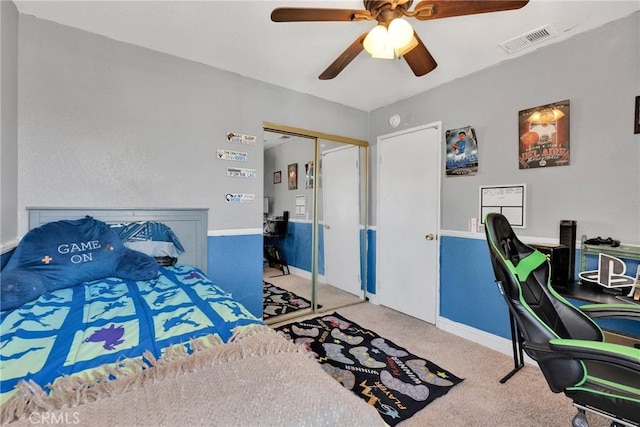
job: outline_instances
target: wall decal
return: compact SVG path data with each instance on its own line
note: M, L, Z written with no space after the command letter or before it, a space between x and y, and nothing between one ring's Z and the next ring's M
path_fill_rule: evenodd
M225 201L232 204L251 203L253 202L255 198L254 194L232 193L228 193L226 194L225 195Z
M248 153L244 152L236 151L231 150L217 149L217 158L222 160L226 160L239 161L246 162L248 158Z
M250 178L256 178L257 176L257 170L255 169L238 168L228 167L227 170L227 176L233 177Z
M234 143L244 144L251 145L256 145L256 137L254 136L237 133L230 132L228 133L227 134L227 138L229 142Z

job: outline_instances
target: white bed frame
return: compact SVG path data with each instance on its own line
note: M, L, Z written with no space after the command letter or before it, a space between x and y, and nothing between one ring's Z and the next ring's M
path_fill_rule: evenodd
M163 223L172 229L184 247L185 251L179 258L179 263L195 266L206 274L208 261L207 248L208 216L208 208L169 208L165 209L145 208L65 208L27 207L29 214L29 230L52 221L80 219L88 215L109 224L127 223L141 221L155 221Z

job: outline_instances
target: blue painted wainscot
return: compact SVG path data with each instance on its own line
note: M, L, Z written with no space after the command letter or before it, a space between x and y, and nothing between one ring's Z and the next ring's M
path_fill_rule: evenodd
M441 236L440 251L440 317L511 340L508 309L495 283L495 279L491 264L486 240L482 234L477 234L472 237ZM640 322L620 319L606 319L596 321L601 327L633 336L640 336ZM629 261L627 265L627 271L635 271L638 261ZM569 302L578 307L586 302L568 297ZM579 248L576 254L575 276L576 278L580 254ZM588 260L587 267L591 266Z
M491 265L488 247L485 239L447 236L441 236L440 245L440 316L444 318L511 340L508 310L495 282L495 277Z
M239 234L246 231L241 230L236 234L226 234L222 232L210 232L207 242L208 248L208 270L207 274L212 281L228 292L232 294L234 298L240 302L256 317L261 318L263 311L263 289L262 285L263 273L262 265L263 251L263 236L261 231L256 234ZM247 230L246 233L252 233L254 230Z

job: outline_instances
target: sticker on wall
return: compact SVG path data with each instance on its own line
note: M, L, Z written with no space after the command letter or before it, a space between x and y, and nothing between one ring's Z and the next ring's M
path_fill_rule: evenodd
M248 153L244 152L230 150L218 149L217 152L217 158L222 160L226 160L239 161L246 162L248 157Z
M250 145L256 145L256 137L254 136L236 133L230 132L227 134L227 138L229 142L234 143Z
M226 194L225 195L225 199L227 203L237 204L246 203L251 203L255 200L255 196L254 194L232 193L228 193Z
M462 128L447 130L445 135L446 141L446 176L476 175L478 168L478 151L477 140L474 128L468 126Z
M569 119L570 101L567 100L519 111L519 168L524 169L568 165L570 158L569 133Z
M250 178L257 178L257 169L237 168L228 167L227 170L227 176L233 177Z

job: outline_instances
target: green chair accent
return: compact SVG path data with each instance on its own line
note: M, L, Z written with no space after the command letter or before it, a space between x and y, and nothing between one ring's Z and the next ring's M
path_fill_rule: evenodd
M543 254L518 239L507 219L502 214L492 213L485 218L485 230L496 281L522 337L524 350L539 366L551 390L556 393L563 393L573 400L578 412L571 422L574 427L588 427L585 411L590 411L610 419L614 425L640 426L640 349L606 342L603 332L593 319L597 318L612 317L640 320L640 306L631 304L593 304L579 310L556 292L550 285L550 264Z

